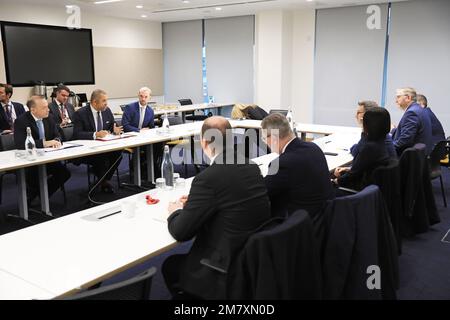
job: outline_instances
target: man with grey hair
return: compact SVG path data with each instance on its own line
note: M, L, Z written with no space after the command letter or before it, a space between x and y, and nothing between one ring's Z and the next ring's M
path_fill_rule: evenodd
M107 105L107 95L105 91L98 89L92 92L90 101L90 105L83 107L75 112L73 122L74 123L73 134L75 140L88 140L103 139L109 134L119 135L122 131L122 127L116 125L113 114ZM83 157L82 162L92 165L94 174L98 179L102 179L101 186L102 191L108 193L113 193L114 189L109 181L120 163L121 151L114 151L84 158Z
M308 211L309 215L313 218L322 211L327 200L334 198L335 194L334 189L330 180L329 171L324 153L316 144L298 139L290 127L286 117L278 113L274 113L266 117L262 122L262 137L272 151L280 154L279 158L274 161L279 161L277 174L271 175L267 175L265 178L266 185L271 203L273 215L282 216L291 214L300 208Z
M169 205L168 229L171 235L178 241L187 241L196 238L188 254L170 256L163 264L162 271L167 287L174 296L181 292L207 299L226 299L226 274L212 270L203 261L219 269L228 270L236 255L255 229L270 218L270 205L263 179L257 165L248 161L244 163L238 163L227 160L236 158L227 156L234 153L233 149L223 148L229 131L231 127L228 121L222 117L210 117L204 121L201 138L201 145L204 152L211 160L211 165L196 176L193 181L189 196L184 196L177 202Z
M154 127L154 112L152 108L148 106L149 101L151 98L151 91L148 87L144 87L139 90L138 96L139 101L128 104L125 108L124 113L122 117L122 123L125 132L138 132L142 130L147 130Z
M402 117L397 127L391 131L394 145L399 156L405 149L413 146L418 143L422 143L426 145L426 151L428 156L431 152L433 148L431 122L429 116L425 113L423 109L416 101L416 93L415 89L409 87L397 89L396 94L396 104L405 112Z

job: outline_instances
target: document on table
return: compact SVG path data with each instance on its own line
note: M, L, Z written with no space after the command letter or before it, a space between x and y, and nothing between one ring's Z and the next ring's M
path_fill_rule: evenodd
M70 148L79 147L83 145L67 142L65 142L61 147L57 148L43 148L44 152L52 152L61 150Z
M124 134L117 135L109 134L106 136L105 137L96 139L96 140L103 141L109 141L114 140L131 137L138 135L134 133L122 133Z

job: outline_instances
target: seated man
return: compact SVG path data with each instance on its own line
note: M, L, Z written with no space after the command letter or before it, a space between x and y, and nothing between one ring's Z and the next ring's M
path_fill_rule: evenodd
M10 101L13 93L13 87L10 85L0 83L0 101L1 105L0 112L0 132L4 134L11 133L14 128L14 123L17 118L21 115L25 113L25 109L23 105L17 102Z
M423 109L416 101L416 91L412 88L402 88L397 90L396 95L396 103L401 109L405 111L397 127L391 131L394 145L399 156L405 149L413 146L418 143L422 143L426 145L426 151L429 156L433 147L431 122L429 116L425 113Z
M360 191L373 182L372 180L372 173L377 167L385 165L393 158L395 159L397 155L391 156L386 148L385 138L390 129L390 116L388 111L384 108L371 108L365 112L363 120L363 131L366 138L366 141L357 154L353 161L351 168L336 168L334 174L336 178L333 180L336 185Z
M431 122L432 132L432 136L433 146L438 143L438 142L446 139L445 137L445 133L443 127L441 123L433 112L428 106L427 99L424 95L418 94L417 97L417 103L419 103L429 117Z
M231 118L234 119L246 119L259 120L263 120L268 114L265 110L256 105L239 104L235 104L233 107L231 114Z
M89 140L102 139L111 133L119 135L122 131L122 127L118 127L115 122L114 117L111 111L107 106L107 96L105 91L98 89L93 91L90 101L90 105L82 108L75 112L73 122L74 126L73 130L74 140ZM114 152L103 153L81 159L82 162L92 165L94 175L101 181L101 191L113 194L114 190L109 180L110 180L120 163L121 151L112 151Z
M57 127L52 117L49 117L48 103L42 96L33 96L27 103L29 111L16 118L14 134L14 139L17 149L25 149L25 143L27 136L27 127L30 127L32 136L35 142L37 148L47 148L52 147L56 148L61 146L60 137ZM49 197L62 186L69 179L71 175L67 168L58 161L50 163L46 165L48 177L48 191ZM27 185L29 188L28 200L32 201L35 197L39 195L39 188L38 167L26 168Z
M205 260L210 265L226 270L244 244L251 232L270 218L270 205L263 179L257 165L249 163L248 159L241 159L243 163L234 162L235 154L231 146L225 149L222 142L226 140L227 131L232 129L229 123L224 117L211 117L204 121L201 132L201 146L205 153L211 160L211 165L195 177L188 197L182 197L179 202L170 204L169 209L168 226L170 234L178 241L187 241L196 238L189 253L184 255L175 255L167 258L162 267L162 271L166 284L170 291L174 295L181 291L206 299L224 299L226 295L226 275L204 265Z
M152 108L147 105L151 97L151 91L148 87L144 87L139 90L139 101L129 104L125 108L124 113L122 117L122 122L123 128L125 132L138 132L142 130L147 130L154 127L154 112Z
M363 119L365 112L372 108L380 108L376 102L372 101L358 101L358 106L356 114L356 119L359 126L362 127L363 125ZM359 142L351 147L350 151L353 157L356 157L359 152L367 141L367 137L363 130L361 134L361 138ZM385 146L389 156L394 158L398 156L394 147L391 135L387 132L385 140Z
M278 113L273 113L266 117L261 123L262 131L262 136L272 151L280 154L279 158L273 161L278 161L278 171L274 174L265 176L265 181L271 203L273 215L282 215L291 214L297 210L302 209L307 210L309 214L312 218L322 210L325 205L327 200L333 199L335 195L333 186L329 178L329 170L325 156L321 149L315 144L310 142L306 142L296 138L294 133L291 129L286 117Z
M65 86L58 86L55 91L56 97L49 106L50 110L50 113L53 117L56 123L61 127L67 126L68 124L72 123L75 111L74 106L67 102L70 95L70 89Z

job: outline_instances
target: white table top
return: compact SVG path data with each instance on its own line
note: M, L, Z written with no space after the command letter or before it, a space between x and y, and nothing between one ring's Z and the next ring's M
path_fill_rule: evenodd
M173 191L152 190L99 206L0 236L0 269L9 273L21 279L25 279L34 285L55 294L48 296L40 295L45 298L56 297L72 292L80 288L86 288L94 284L175 246L176 242L169 233L166 220L168 216L167 209L169 201L189 193L190 186L192 179L188 179L184 189ZM100 220L96 218L120 210L120 203L125 200L131 200L137 203L136 215L132 218L127 218L121 213L116 214ZM147 205L145 199L147 193L159 199L159 203L155 205Z
M55 296L46 290L38 287L26 281L8 273L0 270L0 300L20 300L43 299L49 299Z
M226 106L230 106L234 104L232 103L227 104L211 103L212 104L206 103L201 103L203 104L183 105L184 106L176 105L166 105L168 106L160 105L156 106L152 105L151 106L154 111L154 115L162 115L168 113L174 113L194 111L194 110L213 109L220 108ZM123 115L122 111L118 112L115 112L114 115Z

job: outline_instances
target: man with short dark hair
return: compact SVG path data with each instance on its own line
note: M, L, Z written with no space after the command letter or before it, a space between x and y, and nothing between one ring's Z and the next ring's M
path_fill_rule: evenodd
M168 227L171 235L178 241L186 241L196 238L189 253L184 255L174 255L167 258L162 267L162 271L167 287L175 297L180 291L205 299L225 299L227 275L213 269L204 264L227 271L239 251L255 229L270 218L270 205L263 179L257 164L249 163L248 159L242 163L235 162L234 149L224 148L227 134L231 129L229 122L223 117L211 117L206 119L202 127L201 146L205 153L211 160L211 165L195 177L188 197L183 197L176 203L170 203L169 208Z
M417 103L419 103L423 109L425 113L429 116L431 122L432 134L433 146L438 143L438 142L446 139L444 130L442 124L433 112L428 106L427 98L423 95L418 93L417 98Z
M37 148L57 148L61 146L60 137L58 130L53 118L49 116L48 104L44 97L38 96L33 96L27 103L29 111L17 118L15 123L14 138L15 144L17 149L25 149L25 143L27 135L27 127L29 127ZM48 191L49 197L61 187L69 179L71 175L67 168L59 162L52 162L46 165L48 177ZM28 197L31 202L39 193L39 180L37 167L31 167L26 170L27 180L27 185L29 189Z
M0 102L1 106L0 111L0 132L4 134L11 133L14 129L14 123L17 118L21 115L25 113L25 109L23 105L17 102L12 102L11 98L13 94L13 88L11 85L0 83Z
M55 91L56 96L52 102L49 106L51 115L52 115L55 121L60 127L64 127L71 123L72 123L73 118L75 111L75 109L73 105L67 102L70 95L70 89L66 86L58 86Z
M280 156L274 161L278 161L278 172L272 175L268 175L264 178L271 202L273 215L282 216L291 214L297 210L302 209L306 210L312 218L324 208L326 201L334 198L335 193L329 177L329 170L325 156L321 149L315 144L310 142L306 142L296 138L294 133L291 129L285 116L278 113L274 113L267 116L261 123L262 131L262 137L273 152L277 152Z

